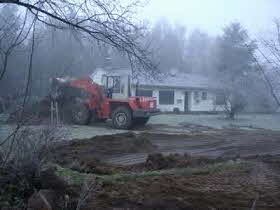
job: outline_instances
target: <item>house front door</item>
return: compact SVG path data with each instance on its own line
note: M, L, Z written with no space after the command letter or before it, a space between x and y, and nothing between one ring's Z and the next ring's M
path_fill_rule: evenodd
M189 111L189 93L187 92L185 92L185 96L184 107L184 111L187 112Z

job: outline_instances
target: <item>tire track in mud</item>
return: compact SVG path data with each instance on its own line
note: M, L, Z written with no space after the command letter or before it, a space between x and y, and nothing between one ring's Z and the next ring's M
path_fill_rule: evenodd
M176 153L183 154L187 153L191 155L203 155L207 154L207 156L212 156L214 157L219 155L223 152L213 150L213 148L221 145L225 143L224 139L217 138L212 140L203 139L197 140L199 139L192 139L192 135L181 135L159 134L145 134L149 136L149 140L158 148L151 153L160 153L167 155ZM135 153L133 154L113 155L107 158L104 158L104 161L111 164L124 165L130 165L145 162L146 158L150 153ZM193 137L196 138L198 137Z
M193 156L198 156L219 157L217 156L235 157L241 155L256 155L275 154L279 154L280 148L280 132L276 132L268 130L261 130L252 131L228 129L224 129L220 130L215 130L205 133L201 132L191 133L192 132L178 133L177 135L164 133L147 132L142 134L138 133L140 135L146 135L147 139L153 144L157 146L157 149L152 153L161 153L166 154L175 153L182 154L187 153ZM149 154L150 153L136 153L134 154L113 155L104 160L108 162L107 163L129 165L144 162Z

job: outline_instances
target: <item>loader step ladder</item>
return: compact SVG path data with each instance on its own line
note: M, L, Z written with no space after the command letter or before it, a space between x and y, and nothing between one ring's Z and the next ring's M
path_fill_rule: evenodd
M56 100L52 100L51 103L51 124L53 124L58 125L60 122L59 117L59 113L58 102Z

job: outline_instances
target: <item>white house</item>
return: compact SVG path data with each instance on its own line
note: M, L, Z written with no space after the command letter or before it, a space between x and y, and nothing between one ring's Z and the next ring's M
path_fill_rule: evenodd
M172 112L175 110L182 112L216 112L223 111L223 105L224 99L223 95L219 93L218 85L210 79L200 75L179 73L174 73L167 76L160 80L150 80L146 78L138 78L138 86L135 81L129 82L131 79L129 71L122 70L114 71L105 71L100 69L94 72L92 77L95 82L104 85L104 75L108 76L112 76L114 81L112 81L115 85L113 96L115 98L125 98L129 96L134 96L136 95L141 96L156 97L158 106L161 111ZM130 86L126 85L130 83L131 84Z
M211 80L200 75L190 74L176 73L178 74L173 74L166 77L160 81L154 81L144 80L140 81L139 86L138 95L147 96L152 96L157 98L157 103L159 108L163 111L173 111L176 109L182 112L211 112L224 111L223 106L224 98L219 92L218 86Z

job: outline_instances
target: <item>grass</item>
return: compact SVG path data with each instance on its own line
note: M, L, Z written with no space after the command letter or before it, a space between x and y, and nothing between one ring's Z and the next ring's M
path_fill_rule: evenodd
M133 180L149 177L168 175L186 176L197 175L206 175L214 173L222 172L228 170L239 170L245 172L249 171L251 167L251 164L247 162L229 161L228 162L222 163L218 163L201 167L193 168L187 167L189 168L179 168L164 170L152 171L148 171L140 173L130 173L132 174L122 173L113 175L99 176L104 183L114 183L118 182L135 181Z
M79 185L83 184L86 179L88 175L88 174L79 173L79 172L72 170L68 168L64 168L57 166L56 175L57 175L61 177L70 185Z
M249 171L252 165L253 164L243 161L228 161L223 163L217 163L201 167L197 167L193 168L190 167L186 168L179 168L163 170L149 171L138 173L122 173L111 175L99 175L80 173L76 171L70 169L57 166L56 174L66 180L68 184L81 185L86 181L86 178L93 175L98 178L99 181L105 184L124 183L128 181L134 181L148 177L152 177L168 175L184 176L201 175L206 175L225 171L230 170L237 170L245 172Z

